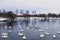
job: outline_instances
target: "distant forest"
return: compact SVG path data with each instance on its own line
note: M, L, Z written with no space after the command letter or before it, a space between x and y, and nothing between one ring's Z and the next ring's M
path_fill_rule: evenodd
M39 14L41 13L37 14L36 15L36 11L32 11L32 14L29 13L29 10L25 11L25 12L22 10L20 10L20 13L17 11L19 10L14 11L17 12L15 13L12 11L8 11L7 13L4 9L2 13L0 10L0 17L8 17L12 18L13 16L13 18L18 17L57 17L55 18L60 17L60 14L58 14L58 15L54 13L42 14L43 13ZM18 13L20 14L23 14L21 15L17 15Z

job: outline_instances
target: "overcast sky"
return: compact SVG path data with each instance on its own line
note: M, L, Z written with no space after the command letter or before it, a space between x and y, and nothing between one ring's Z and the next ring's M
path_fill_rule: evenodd
M31 10L35 10L41 12L46 12L44 13L49 12L54 12L59 13L60 11L60 0L0 0L0 9L4 9L11 10L20 9Z

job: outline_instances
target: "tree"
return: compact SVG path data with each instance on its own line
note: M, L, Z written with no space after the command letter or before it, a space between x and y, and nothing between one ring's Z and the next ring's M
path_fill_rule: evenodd
M46 16L51 17L57 17L57 15L55 13L51 14L53 13L48 13L48 15Z
M25 14L29 14L29 10L28 9L25 13Z
M1 9L0 12L1 14Z
M15 10L16 14L19 13L17 9Z
M6 12L4 8L3 11L4 14Z
M36 14L36 11L32 11L33 14Z
M22 10L20 10L20 13L23 14L25 12Z

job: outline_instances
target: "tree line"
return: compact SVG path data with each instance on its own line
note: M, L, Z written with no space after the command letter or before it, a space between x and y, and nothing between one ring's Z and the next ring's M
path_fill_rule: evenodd
M38 15L36 11L32 11L32 14L30 14L29 10L26 10L24 13L24 10L20 10L20 13L19 13L17 9L16 10L15 12L17 12L15 13L11 11L6 12L4 9L2 13L0 10L0 17L5 17L9 18L22 17L60 17L60 14L58 14L58 15L54 13L43 14L41 13L42 14L39 13ZM20 14L24 14L23 15L19 15L19 16L15 14L19 14L18 13Z

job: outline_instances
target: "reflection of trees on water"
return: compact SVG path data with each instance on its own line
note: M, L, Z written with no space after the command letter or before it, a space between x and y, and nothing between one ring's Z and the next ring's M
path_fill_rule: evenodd
M6 26L14 26L16 23L16 21L13 21L5 23L8 25Z
M23 26L25 23L25 26L28 26L30 22L30 20L28 19L26 20L24 20L20 21L20 25Z
M33 20L32 23L32 25L36 25L37 24L37 20Z
M30 20L24 20L25 25L28 26L30 22Z
M23 26L24 25L24 21L22 21L24 20L20 21L20 25Z

